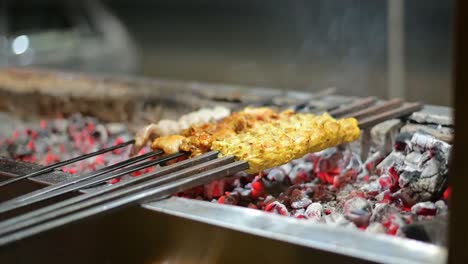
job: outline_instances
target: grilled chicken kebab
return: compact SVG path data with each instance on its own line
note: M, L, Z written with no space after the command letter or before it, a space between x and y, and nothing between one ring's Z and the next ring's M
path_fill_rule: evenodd
M151 124L145 127L138 132L135 138L135 143L132 150L132 155L134 155L151 140L157 137L177 134L193 125L197 124L201 124L214 121L217 121L226 117L230 115L231 112L227 107L217 106L213 108L203 108L201 109L182 116L177 121L173 120L161 120L156 124Z
M354 141L360 137L360 131L357 120L353 118L335 119L328 114L317 115L306 113L295 113L289 110L279 113L269 108L247 108L242 111L234 113L218 121L192 125L178 133L157 137L152 141L151 148L163 150L167 155L181 151L190 152L194 156L213 150L219 151L222 156L234 155L237 159L246 161L250 164L247 173L256 173L268 168L275 167L301 157L308 153L320 151L327 148ZM146 133L138 133L136 142L145 142L150 138L141 138Z

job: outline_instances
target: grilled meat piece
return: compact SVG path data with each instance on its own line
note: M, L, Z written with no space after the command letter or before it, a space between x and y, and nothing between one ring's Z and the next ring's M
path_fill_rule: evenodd
M216 140L211 144L211 149L220 151L221 155L233 155L238 159L248 161L250 168L246 172L251 173L255 173L268 168L273 168L290 161L302 157L308 153L321 151L327 148L354 141L360 137L360 130L356 119L350 118L336 120L326 113L319 116L311 114L296 114L294 115L281 115L280 119L260 124L253 129L249 129L238 134L221 140Z
M279 118L279 114L269 108L247 108L242 111L234 113L220 121L215 123L209 123L193 126L181 132L181 134L186 137L181 145L181 150L189 152L193 155L197 155L208 151L211 149L211 145L214 140L221 140L235 135L245 130L253 127L261 123L271 121Z
M250 166L248 173L255 173L265 169L275 167L301 157L308 153L318 151L341 144L351 142L359 138L360 132L356 118L349 118L337 120L326 114L319 115L295 113L291 111L278 113L269 108L248 108L243 111L234 113L218 122L192 126L182 131L181 135L174 135L157 138L152 145L152 149L161 149L168 153L183 151L191 152L192 157L211 150L218 150L223 156L232 155L238 159L248 161Z
M164 136L179 134L183 130L188 128L196 124L201 124L209 122L216 121L220 120L230 115L230 111L227 107L217 106L211 109L209 108L203 108L180 117L178 121L170 120L161 120L156 124L151 124L143 128L136 134L135 141L136 141L131 151L131 155L137 154L139 150L147 144L147 142L152 140L157 137Z
M184 136L178 135L168 135L170 136L166 136L157 138L152 142L151 147L153 149L159 149L163 150L166 154L171 154L179 152L180 148L180 146L185 138Z

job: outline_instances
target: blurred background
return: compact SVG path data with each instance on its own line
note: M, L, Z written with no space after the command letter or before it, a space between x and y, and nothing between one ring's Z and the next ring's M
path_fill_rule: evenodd
M285 89L313 91L335 86L340 94L361 96L398 97L442 105L451 105L451 69L452 65L453 1L427 0L351 0L345 1L331 0L277 1L244 0L230 1L208 0L136 0L92 1L0 0L0 65L39 66L79 71L142 75L160 79L183 80L194 80L202 82L237 84Z

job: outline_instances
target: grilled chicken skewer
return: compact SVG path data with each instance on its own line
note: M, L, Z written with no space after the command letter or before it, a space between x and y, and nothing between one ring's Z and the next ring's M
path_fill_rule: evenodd
M291 110L278 113L271 109L265 108L247 108L240 112L236 112L217 122L210 122L199 125L193 125L178 134L157 137L151 144L152 149L160 149L169 154L181 151L190 152L193 157L211 150L218 150L222 156L233 155L238 159L247 161L250 167L246 172L255 173L267 168L275 167L303 156L308 153L318 151L341 144L351 142L359 138L360 132L357 120L353 118L348 118L337 120L326 114L319 115L299 113L295 113Z
M216 121L220 120L230 115L231 111L227 108L222 106L217 106L213 108L203 108L199 110L182 116L177 121L173 120L161 120L155 124L154 123L147 126L140 130L136 135L135 139L135 143L132 148L131 155L136 155L140 149L146 145L148 141L152 140L157 137L164 136L179 134L183 129L186 129L193 125Z

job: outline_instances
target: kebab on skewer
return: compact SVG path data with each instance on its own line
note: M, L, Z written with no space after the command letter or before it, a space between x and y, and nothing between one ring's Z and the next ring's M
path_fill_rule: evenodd
M157 123L153 123L138 131L135 137L135 142L131 154L134 155L150 141L157 137L173 135L179 134L184 129L186 129L193 125L206 123L220 120L230 115L231 111L227 108L222 106L217 106L213 108L201 108L201 109L182 116L177 120L161 120Z
M254 173L283 164L303 156L308 153L320 151L327 148L354 141L360 137L360 131L357 120L353 118L335 119L328 114L316 115L308 113L296 113L290 110L279 113L269 108L247 108L242 111L233 113L219 121L193 125L183 130L179 133L157 137L152 141L151 148L163 150L167 155L181 151L189 152L194 156L213 150L219 151L221 156L234 155L237 159L247 161L249 165L248 173Z

